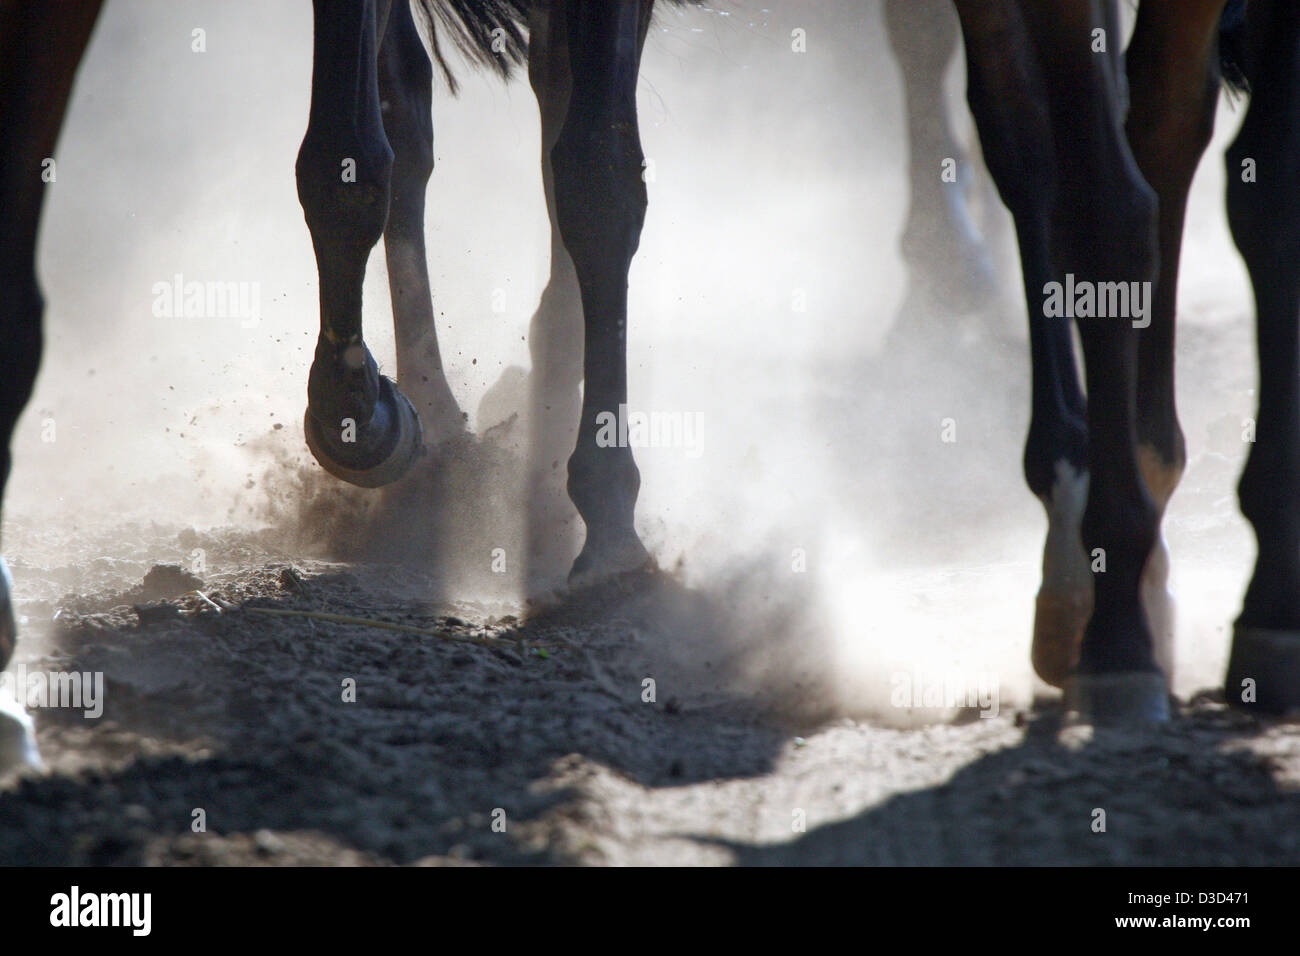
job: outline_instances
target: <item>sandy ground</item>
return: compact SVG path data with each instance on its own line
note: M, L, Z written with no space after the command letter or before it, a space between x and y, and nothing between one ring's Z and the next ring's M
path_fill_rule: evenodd
M349 560L321 558L331 547L303 535L328 523L318 495L298 501L296 537L281 527L200 529L146 522L53 528L12 516L5 530L26 631L19 662L34 670L104 674L103 711L95 720L70 707L35 712L48 775L9 781L0 793L0 864L401 864L422 863L761 864L822 863L1220 864L1300 863L1300 725L1264 722L1225 707L1212 685L1221 662L1234 585L1207 585L1245 572L1228 478L1241 449L1226 456L1194 433L1194 459L1168 530L1191 592L1181 633L1216 645L1183 685L1176 720L1157 730L1129 735L1064 725L1058 702L1040 686L1023 695L1007 690L995 717L972 709L935 714L866 713L844 697L846 663L824 639L814 597L795 589L777 597L764 583L691 585L680 568L529 603L435 599L460 587L427 563L382 561L355 548ZM890 618L895 642L935 620L976 635L1010 627L1009 642L1023 665L1031 592L988 595L990 587L1033 585L1034 552L1023 554L1011 579L989 555L987 530L1015 522L1004 508L954 529L941 510L925 518L899 493L889 521L873 506L894 561L887 578L907 593L912 615ZM1184 418L1194 422L1222 415L1249 364L1205 366ZM884 440L870 452L884 470L925 468L924 452L907 461ZM1190 327L1187 348L1200 355L1224 346L1210 327ZM965 513L983 485L975 476L947 507ZM372 624L263 613L262 609L346 615ZM1012 387L988 408L991 422L1024 395ZM886 609L857 593L854 614L884 618ZM198 578L154 567L190 566L197 550L206 558ZM1036 507L1023 492L1014 500L1023 520ZM332 513L356 517L335 494ZM491 457L479 443L474 468ZM888 671L858 677L881 684Z
M525 624L484 615L482 607L435 607L418 599L420 578L399 568L284 561L247 539L202 540L248 570L212 573L205 595L242 608L218 613L193 596L175 598L176 618L143 624L127 604L140 594L107 588L64 605L44 667L105 674L105 709L97 721L63 710L40 711L40 741L51 773L13 784L0 795L3 864L403 864L418 863L753 864L1090 863L1223 864L1300 863L1300 726L1267 724L1225 709L1214 694L1198 695L1168 727L1135 736L1064 726L1053 702L916 729L894 729L851 718L792 725L753 699L726 693L727 656L696 658L701 667L674 673L673 643L710 616L707 601L662 576L626 580L536 614ZM355 615L429 629L439 637L254 613L253 608L306 609ZM164 535L145 534L148 545L96 564L105 583L167 553ZM656 702L641 699L646 674L658 674ZM356 680L356 702L342 702L343 678ZM452 643L445 638L496 639L496 646ZM191 832L196 808L205 812L206 832ZM1106 811L1106 832L1092 832L1097 808Z

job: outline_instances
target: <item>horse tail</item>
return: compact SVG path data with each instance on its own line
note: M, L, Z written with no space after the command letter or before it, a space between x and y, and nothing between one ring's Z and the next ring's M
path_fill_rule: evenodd
M1250 89L1246 37L1246 17L1248 0L1228 0L1220 20L1219 41L1220 73L1230 93L1247 94Z
M453 94L457 91L457 82L444 54L444 43L448 42L473 65L489 69L508 79L515 69L526 62L527 54L526 26L529 11L537 0L416 0L415 5L423 17L428 33L433 62L437 65Z

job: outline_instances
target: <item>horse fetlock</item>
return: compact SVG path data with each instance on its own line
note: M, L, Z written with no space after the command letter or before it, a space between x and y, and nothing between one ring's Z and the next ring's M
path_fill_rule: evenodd
M629 447L621 446L601 447L592 442L581 440L568 461L568 492L581 511L584 503L591 506L604 502L626 501L634 504L640 485L640 475Z
M1292 442L1281 443L1262 440L1252 445L1238 485L1238 495L1243 516L1257 529L1265 525L1275 528L1281 526L1293 531L1299 530L1296 520L1290 517L1291 505L1295 489L1300 488L1300 452Z
M44 341L41 323L44 310L44 301L34 277L17 279L12 286L6 286L4 280L0 279L0 315L6 319L0 322L0 354L4 361L4 373L0 377L0 416L11 414L15 420L31 394L40 364ZM8 435L0 435L0 441L8 442Z
M1300 629L1274 629L1243 626L1240 620L1235 628L1224 688L1225 700L1229 705L1272 715L1284 715L1300 711Z
M1147 490L1161 515L1181 480L1185 465L1185 447L1181 432L1175 425L1176 438L1172 443L1171 451L1167 454L1149 443L1140 443L1137 450L1139 467Z
M349 422L355 426L367 424L373 416L380 389L380 378L377 365L366 346L358 341L336 345L322 341L318 346L308 379L308 406L312 414L323 426L343 428Z
M634 514L640 479L630 448L620 446L602 447L581 440L568 463L568 493L587 527L585 543L570 572L569 581L572 586L585 585L613 575L642 569L652 564L652 559L634 530Z
M633 529L635 506L640 484L640 476L629 448L589 446L582 440L569 460L567 488L569 497L584 520L587 530L589 548L593 547L599 552L622 552L628 549L628 541L637 539Z
M1094 573L1103 572L1109 575L1136 583L1158 538L1159 514L1149 498L1133 501L1118 501L1112 496L1108 500L1094 493L1090 497L1080 525L1081 536L1086 552L1101 563Z

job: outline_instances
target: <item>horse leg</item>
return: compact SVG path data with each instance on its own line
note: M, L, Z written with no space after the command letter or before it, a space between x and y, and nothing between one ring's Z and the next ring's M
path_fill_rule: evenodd
M997 282L994 265L970 213L967 199L973 168L953 134L944 84L946 71L957 49L958 25L948 0L885 0L885 19L890 45L902 74L909 147L910 206L900 246L910 276L906 312L922 307L964 312L974 311L995 296ZM941 163L950 160L957 164L956 182L947 182L941 175Z
M296 165L299 196L316 254L320 286L320 332L308 384L308 409L303 422L307 443L319 463L333 475L356 485L375 487L397 480L413 462L421 446L420 422L414 408L389 379L382 377L362 337L362 285L369 252L384 231L389 205L393 155L383 128L377 78L377 33L389 10L385 0L313 0L314 42L310 118Z
M425 193L433 168L432 65L419 36L408 1L393 5L378 53L378 79L383 128L393 153L389 209L383 236L395 327L398 387L410 399L421 421L426 439L433 446L463 431L465 417L451 391L442 364L435 323L424 236Z
M1028 486L1044 505L1048 521L1041 585L1036 604L1032 659L1037 674L1048 683L1060 687L1078 660L1083 632L1092 607L1092 580L1079 533L1088 487L1086 405L1078 379L1068 318L1044 314L1040 304L1044 287L1059 277L1049 257L1048 238L1055 178L1052 132L1035 55L1016 5L994 0L957 0L967 52L968 97L991 176L1015 222L1027 301L1032 368L1032 411L1022 464Z
M1136 432L1137 331L1130 316L1109 316L1084 308L1075 313L1085 357L1089 443L1089 488L1081 528L1084 547L1094 563L1094 607L1083 636L1078 668L1065 682L1067 705L1095 720L1144 722L1168 719L1167 684L1154 659L1152 637L1140 599L1141 577L1157 537L1158 511L1146 489L1138 462ZM1124 101L1117 44L1121 33L1115 3L1098 0L1059 0L1051 4L1022 0L1021 11L1037 51L1052 116L1058 183L1049 241L1058 270L1076 276L1075 288L1101 290L1109 283L1125 283L1126 289L1149 290L1158 273L1157 202L1153 191L1141 176L1123 129ZM1107 56L1093 52L1098 30L1104 30Z
M1262 710L1280 713L1300 706L1300 514L1295 505L1300 492L1300 337L1296 328L1300 307L1300 275L1294 267L1300 256L1300 112L1300 8L1288 0L1251 0L1247 8L1246 71L1252 89L1250 106L1239 135L1227 154L1229 220L1233 235L1250 271L1257 309L1257 339L1260 370L1256 435L1238 488L1242 512L1254 527L1258 545L1257 562L1236 624L1226 683L1226 699L1235 705L1252 701Z
M640 478L631 450L621 436L607 441L625 415L627 399L627 273L639 239L647 204L636 110L636 87L641 47L648 25L653 0L568 0L565 6L572 90L565 120L551 154L557 223L575 268L581 294L584 325L584 390L577 442L568 464L568 492L586 525L586 541L570 572L570 583L581 584L611 574L644 567L651 561L632 524Z
M567 14L560 4L537 4L530 15L528 75L539 108L541 132L541 168L551 232L549 278L529 326L531 369L528 379L529 424L526 502L527 514L527 575L531 584L542 585L552 563L548 556L569 543L573 508L565 495L557 464L574 445L581 408L583 317L581 294L572 259L564 244L556 214L554 175L550 157L565 120L571 87L566 29Z
M486 393L479 407L480 425L511 421L506 416L522 410L521 448L526 458L523 497L525 516L524 574L529 594L552 588L555 571L571 560L579 542L576 538L581 524L565 489L565 470L560 467L574 447L581 410L583 331L582 298L572 259L564 244L557 217L551 155L566 117L571 85L565 5L550 1L534 3L529 11L527 64L529 81L538 105L540 122L540 165L551 236L548 280L529 323L528 342L531 360L528 372L510 366Z
M1212 137L1219 92L1217 28L1225 0L1145 0L1140 7L1132 41L1125 57L1131 102L1126 127L1129 145L1146 182L1155 190L1159 205L1159 274L1151 305L1150 326L1140 331L1138 346L1136 429L1139 465L1157 510L1157 529L1168 501L1180 479L1186 462L1184 437L1177 418L1174 382L1174 349L1178 272L1188 192L1199 161ZM1147 561L1142 582L1143 603L1155 643L1155 659L1166 677L1172 682L1174 658L1174 621L1172 597L1167 588L1169 559L1166 545L1158 530L1156 543Z
M46 163L53 155L78 66L102 5L95 0L82 3L25 3L0 5L0 131L0 243L0 418L0 501L11 469L11 443L16 423L32 392L41 356L44 301L36 275L35 258L38 227L47 187L43 179ZM19 708L11 713L8 700L0 700L0 771L20 763L38 763L29 721ZM0 558L0 670L7 665L16 648L17 628L8 570Z

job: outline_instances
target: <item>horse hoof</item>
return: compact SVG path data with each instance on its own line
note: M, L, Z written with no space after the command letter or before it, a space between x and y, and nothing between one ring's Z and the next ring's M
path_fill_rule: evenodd
M1076 715L1081 721L1097 725L1137 725L1162 723L1170 718L1168 681L1162 673L1141 671L1093 674L1076 673L1068 677L1064 683L1065 710Z
M1153 640L1153 656L1155 664L1168 678L1171 685L1175 669L1175 637L1176 603L1168 585L1170 569L1170 558L1167 544L1162 533L1157 538L1141 579L1140 597Z
M0 557L0 672L6 667L16 647L17 631L17 624L11 596L12 588L12 580L4 560Z
M37 745L32 721L20 704L7 693L0 693L0 776L21 769L41 770L42 766Z
M19 698L0 687L0 775L19 768L41 769L41 765L32 722L20 703ZM8 664L16 647L17 625L12 599L12 581L5 563L0 557L0 672Z
M575 560L568 576L569 588L576 589L591 586L625 573L643 571L653 568L654 561L637 536L633 533L620 537L618 541L594 547L590 537Z
M1282 715L1300 710L1300 631L1291 631L1237 627L1234 632L1225 685L1225 700L1232 705L1256 709L1270 715Z
M1040 590L1037 597L1031 658L1034 670L1043 681L1052 686L1061 688L1078 663L1084 631L1091 614L1093 602L1091 592L1065 594Z
M378 399L371 420L363 424L357 423L350 432L341 427L323 427L308 408L304 418L304 431L308 447L319 464L331 475L356 486L374 488L395 482L406 473L422 450L422 430L419 418L410 402L389 379L381 376Z

